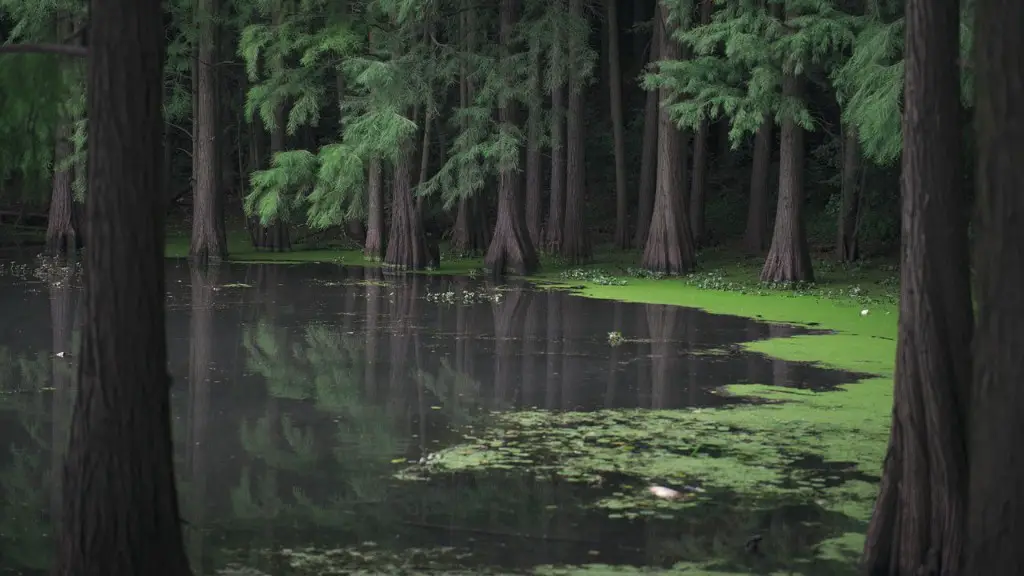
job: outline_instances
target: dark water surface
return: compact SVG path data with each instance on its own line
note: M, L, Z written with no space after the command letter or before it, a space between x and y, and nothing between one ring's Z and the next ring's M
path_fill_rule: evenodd
M718 517L699 511L674 522L615 521L585 505L600 496L597 489L511 470L411 482L393 478L400 467L459 441L467 425L484 426L492 413L527 408L579 411L619 408L669 409L739 402L715 390L723 385L749 382L822 389L857 380L855 375L771 359L740 350L739 343L809 331L675 307L597 301L523 285L498 285L467 278L383 275L380 271L325 265L230 265L204 275L178 262L168 266L168 331L177 456L188 545L198 573L215 573L230 565L245 565L273 575L293 573L277 560L258 554L259 550L347 549L343 563L362 566L364 573L401 573L458 566L471 572L526 570L541 564L671 565L689 553L654 543L712 537ZM61 453L70 415L80 302L74 283L53 285L8 273L0 277L0 486L5 504L0 519L0 574L37 573L47 567ZM795 508L766 511L747 524L824 522L825 512ZM797 530L797 538L812 541L823 536Z

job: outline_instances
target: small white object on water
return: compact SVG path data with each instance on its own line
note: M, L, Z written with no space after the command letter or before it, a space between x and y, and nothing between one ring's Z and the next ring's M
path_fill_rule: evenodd
M672 500L682 497L682 493L670 488L655 485L648 488L648 491L657 498Z
M65 356L65 352L58 352L57 354L56 352L56 357L61 358L62 358Z
M869 314L869 310L868 309L864 309L861 311L861 315L864 316L868 315Z

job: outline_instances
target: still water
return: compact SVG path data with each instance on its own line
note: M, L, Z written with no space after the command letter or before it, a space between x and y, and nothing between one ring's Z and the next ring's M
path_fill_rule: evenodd
M387 275L378 270L328 265L228 265L203 273L179 263L168 264L168 337L177 463L187 543L197 573L298 574L465 572L523 573L541 565L606 565L667 566L730 540L725 556L742 556L749 531L708 508L677 519L613 519L587 505L607 489L514 469L406 480L396 473L484 428L497 413L528 409L587 412L612 408L677 409L738 403L719 387L744 382L821 389L858 380L856 375L771 359L741 350L739 343L809 331L675 307L606 302L523 284L496 284L469 278ZM55 481L71 411L80 308L76 282L46 283L28 273L0 276L0 560L1 574L38 574L46 570L59 487ZM755 513L745 524L789 523L797 550L825 537L823 526L844 522L796 507Z

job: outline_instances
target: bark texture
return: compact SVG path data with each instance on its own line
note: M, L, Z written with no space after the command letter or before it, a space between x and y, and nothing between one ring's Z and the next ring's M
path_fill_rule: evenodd
M411 187L413 156L412 145L407 142L399 153L394 168L394 177L392 193L391 220L384 263L389 266L404 270L422 270L428 266L429 258L422 223L417 214Z
M1019 356L1024 347L1024 295L1019 288L1024 282L1024 156L1024 39L1021 34L1024 17L1024 4L1014 0L979 0L976 4L975 30L984 31L974 36L976 81L975 116L977 150L976 179L979 235L975 263L978 308L974 345L974 372L968 435L970 460L967 531L966 574L1024 574L1024 456L1019 449L1024 437L1024 365Z
M564 223L562 243L560 253L568 264L582 264L591 258L591 246L588 232L585 227L585 208L586 182L585 178L584 129L582 84L571 70L567 104L566 121L566 186ZM572 16L583 18L582 0L569 0L569 9ZM575 55L570 53L570 61L575 61Z
M162 8L158 0L92 0L90 14L87 109L90 125L88 161L87 234L91 246L85 255L85 316L79 357L78 384L63 486L63 512L53 573L62 576L182 576L191 574L182 540L172 454L164 308L164 205L160 194L164 40Z
M837 256L840 262L855 262L859 257L858 229L860 222L861 194L863 171L861 164L861 154L858 134L855 128L849 127L844 127L841 176L841 203L837 226Z
M905 102L903 116L904 151L903 155L901 297L895 377L893 421L880 490L866 538L865 563L870 574L908 575L958 574L962 563L966 484L963 401L968 393L971 370L972 309L969 282L967 243L968 206L962 188L962 133L960 116L958 59L959 7L956 3L938 3L928 0L908 0L906 8Z
M478 195L459 200L455 223L451 240L451 248L457 254L464 256L475 256L486 252L488 248L488 225L486 212ZM475 50L477 45L476 12L471 0L462 0L462 35L468 52ZM464 108L470 106L475 99L476 89L474 81L467 69L463 68L460 79L460 105Z
M694 138L692 178L689 193L689 213L692 236L695 245L700 246L706 241L705 234L705 215L706 187L708 168L708 141L710 129L709 120L705 118L699 125ZM700 25L707 25L710 21L713 9L713 0L700 0Z
M657 164L657 179L654 209L641 265L649 270L675 275L689 273L694 267L696 257L689 222L684 205L686 194L686 165L680 158L686 158L686 139L670 118L667 110L661 106L659 113ZM665 60L679 59L681 51L672 36L667 10L660 5L655 25L666 28L660 32L661 44L660 53ZM669 98L668 89L661 89L660 97L663 101Z
M552 87L551 94L551 125L550 129L551 147L551 158L549 204L545 233L545 248L550 253L560 253L563 239L563 229L565 206L566 172L566 162L565 137L566 132L565 99L566 85ZM551 54L551 66L557 69L561 66L564 56L559 49L552 49ZM556 43L561 41L556 37ZM560 34L556 29L555 34Z
M766 117L755 135L746 228L743 242L745 250L751 254L761 254L769 248L770 230L770 221L768 209L769 191L769 172L773 147L773 133L774 123L771 118Z
M541 120L543 110L541 100L541 76L540 63L535 61L531 63L530 90L531 97L527 121L526 172L526 203L525 220L528 233L532 243L536 248L543 243L542 230L542 154L541 139L543 132Z
M74 207L73 186L74 174L71 167L62 168L61 164L73 153L71 139L73 128L69 120L61 120L56 131L54 155L54 169L46 235L47 252L53 256L62 257L74 252L77 246L77 233L73 216Z
M369 161L368 176L368 185L367 189L368 197L367 222L364 249L364 256L373 261L380 261L383 255L384 205L383 176L380 158L374 158Z
M637 218L634 245L639 246L645 246L650 227L654 203L656 181L659 126L659 90L651 90L646 93L644 116L644 126L642 140L640 176L637 205ZM650 52L649 64L657 62L660 57L660 47L662 27L654 24Z
M805 148L803 129L797 123L793 117L782 119L780 146L779 190L772 243L760 276L761 282L813 282L814 278L806 236L803 212ZM786 74L783 79L783 96L787 98L800 98L803 94L803 78L793 74Z
M217 140L218 131L220 127L219 116L217 61L218 57L216 27L215 23L217 0L200 0L197 5L199 28L196 67L196 116L194 124L193 154L195 185L193 201L192 229L189 254L191 259L201 265L227 258L227 249L222 204L218 156L220 152Z
M606 0L606 15L608 46L608 69L610 114L613 131L616 183L616 224L614 240L617 247L624 250L629 248L630 240L628 228L628 201L626 183L625 148L625 135L623 113L622 78L619 43L619 32L617 0Z
M522 198L522 185L519 171L513 166L502 166L500 174L498 214L494 232L485 259L485 266L493 276L508 273L526 275L538 270L539 260L525 225ZM519 5L518 0L501 0L500 10L501 40L506 49L512 40L513 28L518 17ZM499 120L502 124L514 125L517 121L513 102L503 102L499 110Z

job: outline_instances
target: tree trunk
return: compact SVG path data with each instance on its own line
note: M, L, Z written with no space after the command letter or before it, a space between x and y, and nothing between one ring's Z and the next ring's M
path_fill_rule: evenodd
M542 170L541 166L542 156L541 140L542 132L541 77L540 62L534 61L530 63L531 68L530 81L530 105L528 110L527 127L526 172L526 225L531 242L535 248L541 245L543 241L541 234L542 222Z
M53 166L52 190L49 209L46 237L47 252L54 256L64 257L74 252L76 248L77 234L73 219L74 204L73 185L73 171L70 166L66 167L61 166L72 153L72 144L70 140L73 129L69 120L60 119L56 133Z
M571 67L567 107L566 154L566 188L563 236L560 254L570 265L580 264L589 260L592 254L588 232L585 227L585 182L584 126L582 92L584 86ZM570 14L577 18L583 18L582 0L569 0ZM570 49L569 60L575 61L575 51Z
M748 207L746 229L744 239L744 249L751 254L762 254L768 247L770 234L768 206L769 194L769 172L773 147L773 135L774 121L769 117L765 117L755 136L750 185L750 194Z
M216 14L217 0L200 0L196 6L199 28L197 57L195 62L196 92L195 100L196 106L193 141L194 188L192 229L189 255L192 260L201 265L226 258L227 252L223 214L219 192L221 192L218 156L219 150L217 135L220 128L217 93L217 61Z
M795 118L789 116L782 120L780 144L779 192L772 243L760 276L761 282L813 282L814 278L806 236L803 213L804 195L804 178L805 150L803 129L797 124ZM800 98L803 94L802 77L787 73L783 79L783 98Z
M686 142L683 135L671 120L665 107L659 107L656 192L653 214L641 265L648 270L674 275L689 273L694 267L696 258L684 202L686 195L686 153ZM681 51L672 36L667 9L660 5L655 26L665 28L658 32L661 40L660 53L665 60L680 59ZM668 89L660 89L660 98L663 102L669 98Z
M413 152L411 143L405 141L395 163L392 191L391 219L384 264L402 270L421 270L427 267L429 258L425 241L422 223L417 216L411 188Z
M548 215L545 232L545 244L548 252L554 254L560 253L563 240L563 228L565 208L566 166L565 135L566 131L565 100L565 84L551 88L551 125L550 129L551 151L550 189ZM560 50L561 34L556 30L555 43L550 53L551 67L557 69L562 66L566 57Z
M493 275L501 275L509 272L528 276L539 268L538 257L525 225L521 194L522 188L519 172L515 166L506 164L501 167L500 177L498 213L494 232L485 259L485 265ZM500 12L501 40L504 52L503 57L507 57L512 39L513 29L517 20L520 7L518 0L501 0ZM499 111L499 121L504 125L513 126L517 123L513 102L506 101L501 104Z
M972 314L967 251L968 204L962 189L962 136L959 94L959 6L955 3L937 3L930 0L908 0L906 7L905 99L903 117L904 150L903 155L901 297L894 390L893 422L880 490L866 538L865 565L872 575L960 574L964 537L966 470L963 403L970 391ZM999 449L1000 470L1005 472L1009 453ZM972 574L1008 573L997 570L968 573ZM1002 429L999 434L1000 446L1007 440Z
M452 250L457 254L464 256L475 256L487 251L488 247L487 233L489 229L487 218L479 197L460 198L451 242ZM463 26L462 33L467 52L472 53L477 47L476 13L471 0L463 0ZM464 108L471 106L476 96L475 86L469 71L463 68L460 79L460 105Z
M610 112L613 132L616 180L616 214L615 243L618 248L624 250L629 248L630 238L628 232L628 203L626 184L625 149L621 64L619 50L619 33L617 0L606 0L606 10L608 37L609 89Z
M859 258L858 227L860 220L861 189L860 184L862 173L860 148L858 134L854 127L844 127L842 176L841 189L841 202L838 225L837 255L840 262L854 262Z
M364 256L371 261L380 261L383 255L384 203L382 164L379 158L372 158L369 163L367 192L368 196L368 209L366 233L366 238L364 248Z
M976 165L979 238L975 263L978 308L974 345L974 375L968 438L970 458L966 562L965 574L1024 574L1024 523L1024 462L1018 448L1024 437L1024 424L1019 416L1024 412L1024 365L1019 358L1024 346L1024 336L1020 319L1024 317L1024 298L1019 289L1024 280L1024 227L1021 220L1024 208L1021 186L1024 181L1024 61L1024 45L1020 25L1024 20L1024 4L1010 0L979 0L975 5L975 41L976 96L974 118L977 131L978 160ZM969 300L962 308L970 310Z
M709 121L706 117L701 122L695 135L694 141L692 178L689 199L689 212L692 236L696 246L702 245L706 242L705 231L705 218L706 184L708 168L708 155ZM701 0L700 7L700 25L706 25L710 22L715 0Z
M640 177L638 193L636 231L633 245L645 247L652 218L657 177L657 169L659 126L659 90L651 90L646 93L644 116L644 125L641 155ZM653 29L649 63L656 63L660 58L662 28L659 24L656 10Z
M63 512L53 573L62 576L183 576L191 574L182 539L172 453L164 303L165 296L163 200L160 196L163 71L163 13L158 0L92 0L90 14L87 109L90 126L88 159L87 234L90 244L85 256L84 296L87 313L79 353L78 385L63 485Z

